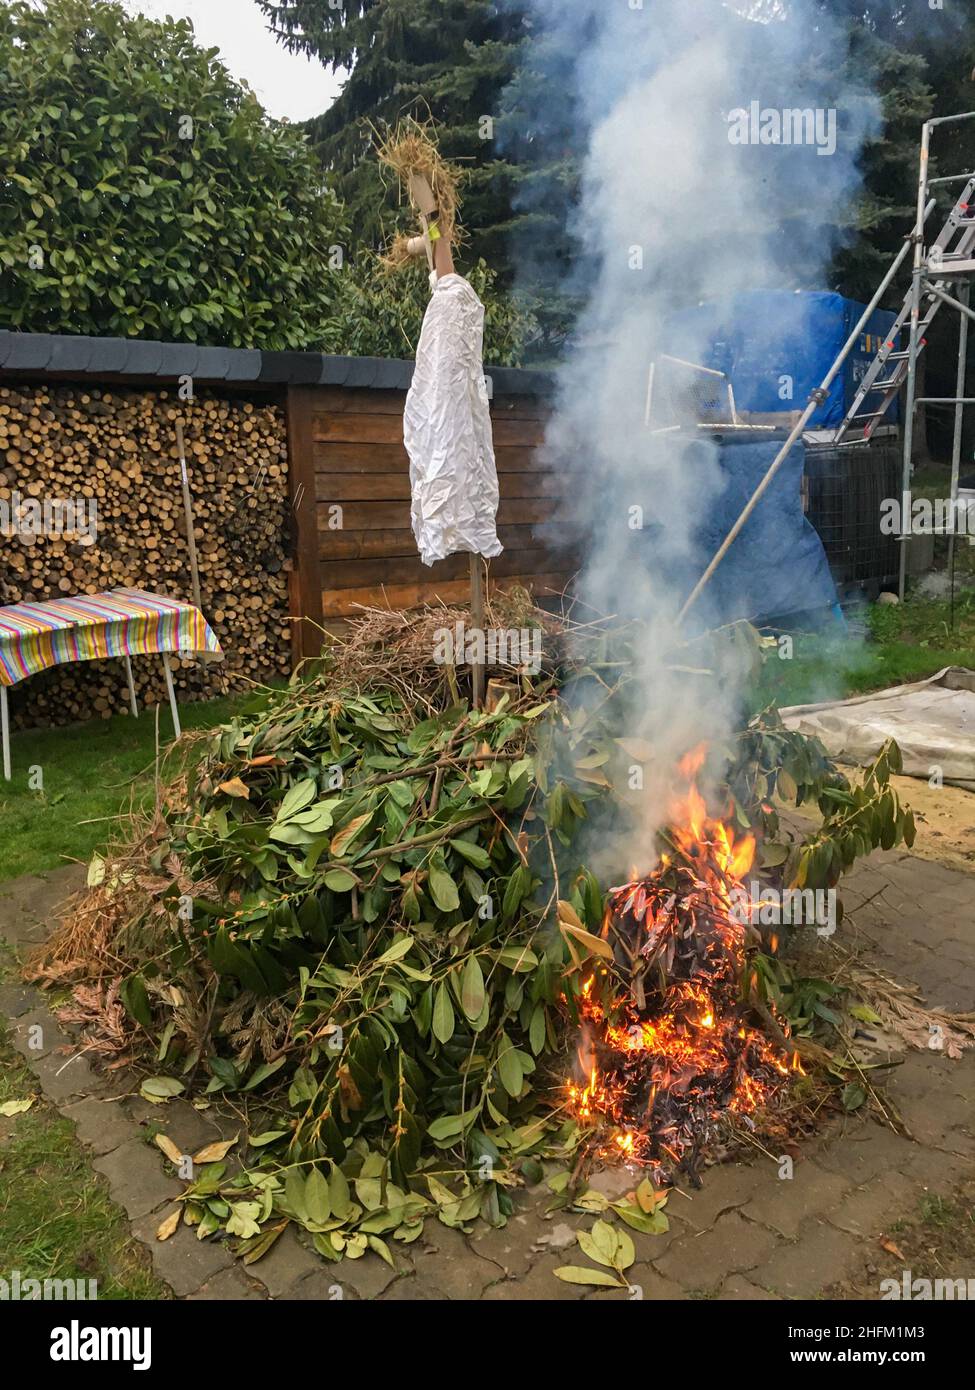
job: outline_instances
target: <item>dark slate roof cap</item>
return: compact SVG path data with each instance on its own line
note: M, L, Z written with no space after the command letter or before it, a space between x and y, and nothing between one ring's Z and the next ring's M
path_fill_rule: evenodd
M231 350L220 347L200 347L196 373L201 379L210 380L224 380L227 376L230 367L229 354Z
M348 387L376 387L380 359L366 357L350 359L348 372L344 384Z
M309 385L318 383L320 372L320 356L316 354L288 351L264 351L262 355L262 365L259 381L278 384L288 383L296 385L303 384Z
M117 337L91 338L94 345L87 369L88 373L122 373L128 366L128 340Z
M127 356L123 371L139 375L152 375L157 374L162 364L164 347L163 343L156 341L132 339L127 344Z
M0 368L21 372L77 373L83 377L111 375L174 380L189 375L203 382L247 382L271 385L330 385L361 389L408 390L415 370L413 361L376 358L359 358L313 352L236 349L113 337L35 334L4 330L0 332ZM553 391L554 377L547 371L486 367L496 395L548 395Z
M260 350L244 349L231 349L227 350L228 362L227 380L240 381L258 381L261 375L263 354Z
M554 388L555 380L553 374L538 370L501 367L494 368L487 366L484 373L492 379L494 392L499 395L517 394L540 395L549 395Z
M196 376L200 353L200 349L194 344L175 344L165 343L163 347L162 358L157 372L159 376L174 379L184 376Z
M414 363L405 361L381 359L373 359L376 363L376 377L372 385L377 388L394 389L407 390L411 384L414 368Z
M26 333L16 333L12 335L13 340L4 365L10 370L30 370L47 369L51 358L54 346L54 339L52 335Z
M47 365L49 370L62 372L73 371L86 371L94 350L95 341L89 338L58 335L52 338L53 347L51 357Z

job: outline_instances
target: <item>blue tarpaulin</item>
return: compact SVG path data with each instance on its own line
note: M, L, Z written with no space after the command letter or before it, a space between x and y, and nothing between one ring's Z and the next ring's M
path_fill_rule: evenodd
M802 410L812 390L820 384L866 306L831 292L751 291L683 311L671 318L665 351L729 374L739 410L764 414ZM810 429L838 426L845 415L859 383L896 318L892 312L878 309L873 313L825 401L812 417ZM887 414L887 423L897 421L896 402Z
M708 625L740 619L762 622L832 608L837 602L837 594L821 539L803 514L801 488L805 459L802 444L796 444L790 452L744 528L702 594L699 617ZM695 537L694 571L689 570L685 579L688 593L715 553L758 486L780 448L782 439L751 436L722 436L717 457L725 485L723 491L707 500ZM694 467L694 448L687 457L687 466ZM714 444L702 442L697 448L710 451Z

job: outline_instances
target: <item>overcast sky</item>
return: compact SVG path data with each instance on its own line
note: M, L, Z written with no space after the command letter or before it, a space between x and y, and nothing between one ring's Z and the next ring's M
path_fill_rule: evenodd
M331 104L341 87L345 74L332 72L317 61L288 53L267 28L265 19L255 0L123 0L124 7L133 14L139 12L154 18L189 18L193 23L197 38L202 47L219 46L221 60L234 76L247 82L271 115L298 121L320 114Z

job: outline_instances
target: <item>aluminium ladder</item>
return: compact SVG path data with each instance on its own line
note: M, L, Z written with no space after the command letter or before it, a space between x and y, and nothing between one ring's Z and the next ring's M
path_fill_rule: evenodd
M926 281L921 290L921 304L917 324L917 354L926 346L926 333L945 301L949 276L971 274L975 269L975 176L965 176L967 181L940 233L930 246L926 261ZM857 436L858 442L868 442L879 423L886 415L908 377L911 353L909 348L897 349L898 336L911 319L913 304L913 286L905 295L902 307L862 380L833 442L839 445L851 429L863 428L862 436ZM862 412L863 404L873 405L872 396L880 396L873 410Z

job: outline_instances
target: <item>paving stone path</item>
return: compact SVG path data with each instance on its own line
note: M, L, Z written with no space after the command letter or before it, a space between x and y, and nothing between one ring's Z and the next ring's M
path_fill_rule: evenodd
M93 1072L83 1057L61 1051L69 1041L36 991L15 987L0 988L0 1013L47 1096L73 1120L113 1198L128 1214L134 1237L147 1245L157 1274L182 1299L564 1300L721 1298L730 1300L812 1298L863 1269L864 1251L876 1251L878 1297L880 1277L900 1277L899 1262L880 1249L880 1238L927 1194L946 1195L975 1174L975 1050L954 1062L934 1052L911 1052L893 1073L888 1093L914 1138L905 1138L857 1113L805 1145L788 1182L770 1159L720 1165L706 1171L702 1190L671 1194L669 1233L656 1237L634 1235L638 1261L628 1273L634 1291L590 1290L564 1284L552 1274L562 1263L588 1264L574 1245L574 1230L592 1220L563 1212L544 1218L545 1188L522 1195L518 1212L503 1230L480 1229L470 1237L428 1221L423 1238L407 1248L394 1247L395 1271L372 1255L336 1266L324 1263L288 1230L260 1263L246 1270L224 1245L199 1241L184 1227L165 1244L155 1240L155 1229L180 1187L145 1140L147 1123L162 1125L184 1153L234 1130L229 1119L179 1100L152 1107L122 1078L107 1079ZM975 877L907 854L870 857L844 884L845 939L868 947L871 963L921 986L930 1004L966 1012L975 1008ZM0 886L0 934L20 952L45 939L64 896L80 884L75 867ZM630 1177L604 1172L592 1185L623 1191L635 1185ZM42 1025L43 1046L31 1048L32 1024ZM958 1270L955 1277L974 1277L975 1269Z

